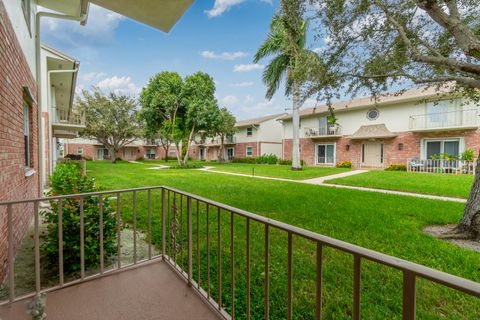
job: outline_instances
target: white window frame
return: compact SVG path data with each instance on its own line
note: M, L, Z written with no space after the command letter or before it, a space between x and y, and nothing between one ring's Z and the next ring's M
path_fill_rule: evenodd
M84 151L84 148L82 147L78 147L77 150L77 154L79 155L83 155Z
M32 167L31 158L31 154L30 145L31 141L30 118L30 107L28 103L24 101L23 104L23 120L24 152L24 165L26 169L30 169Z
M248 137L252 137L253 135L253 127L247 127L246 130L246 136Z
M421 144L420 160L421 159L426 159L427 151L427 143L430 142L440 141L442 142L441 147L441 153L444 153L444 142L449 142L458 141L459 143L459 154L462 154L465 150L465 142L464 137L444 137L440 138L426 138L422 139Z
M335 166L336 162L336 143L334 142L332 143L319 143L315 144L315 164L318 165L330 165ZM325 146L329 145L333 145L334 149L334 154L333 163L319 163L318 160L318 146L321 146L319 145L323 145Z
M247 146L246 149L246 157L253 157L253 153L254 151L252 146ZM249 151L247 150L251 149L251 153L249 156Z

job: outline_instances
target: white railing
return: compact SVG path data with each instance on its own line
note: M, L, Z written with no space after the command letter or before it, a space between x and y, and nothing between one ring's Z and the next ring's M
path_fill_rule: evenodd
M352 161L352 168L361 169L359 168L378 169L385 169L386 167L386 159L383 159L383 162L382 162L378 160L364 161L362 161L359 159Z
M425 159L421 160L413 158L408 160L407 166L407 170L413 172L441 173L466 174L475 174L475 168L476 160L460 160L430 159Z
M304 129L304 133L306 137L313 137L332 136L336 136L341 134L341 126L337 124L328 124L327 126L323 127L308 127Z
M52 121L53 123L62 124L69 124L73 125L84 126L85 124L85 118L84 113L80 113L72 110L64 109L53 108L53 117Z
M469 109L465 110L461 110L446 112L430 113L418 115L414 115L410 116L410 120L409 127L412 130L431 129L446 128L467 127L478 126L480 123L478 109Z

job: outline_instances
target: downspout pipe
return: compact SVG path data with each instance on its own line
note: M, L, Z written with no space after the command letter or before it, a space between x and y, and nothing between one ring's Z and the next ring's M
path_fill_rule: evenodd
M83 24L86 20L88 14L82 14L78 16L72 16L49 12L37 12L35 21L36 25L35 30L35 39L36 61L36 70L37 92L37 105L38 113L37 117L38 127L37 139L38 149L38 172L39 181L38 196L42 198L44 183L43 173L45 169L45 164L44 149L43 136L44 132L42 114L42 91L41 61L41 42L40 38L41 32L41 18L45 17L61 19L65 20L78 21Z

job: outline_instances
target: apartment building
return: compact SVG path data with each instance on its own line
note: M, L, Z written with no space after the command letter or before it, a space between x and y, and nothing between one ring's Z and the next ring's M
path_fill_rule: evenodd
M237 158L256 157L267 154L274 154L281 158L282 154L282 123L277 120L287 114L275 114L267 116L240 121L236 123L235 127L237 130L235 134L224 139L224 159L231 160L236 157ZM213 138L205 138L192 146L191 156L193 159L213 161L219 159L221 141L218 136Z
M158 140L150 139L137 139L124 147L115 154L115 158L127 161L132 161L142 159L152 160L165 158L165 150ZM86 159L95 160L111 160L112 156L107 148L102 144L95 140L83 138L76 138L72 139L64 139L62 142L63 155L79 155ZM176 157L176 149L174 145L170 145L168 152L168 157L172 158Z
M376 168L383 168L391 164L406 164L413 159L429 159L441 154L447 154L456 157L460 156L466 149L474 149L476 156L480 147L480 129L479 106L460 97L440 95L432 88L413 88L400 95L391 95L380 98L376 103L371 96L333 104L335 119L331 118L327 106L323 105L302 110L300 114L300 148L301 158L308 165L333 166L342 161L351 161L355 167ZM283 123L283 158L291 160L292 148L292 127L291 114L280 118Z

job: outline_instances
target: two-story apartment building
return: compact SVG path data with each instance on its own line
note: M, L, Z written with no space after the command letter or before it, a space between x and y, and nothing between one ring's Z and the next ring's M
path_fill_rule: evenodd
M115 158L130 161L141 159L145 159L152 160L165 158L165 150L158 141L151 139L138 139L123 147L115 154ZM102 144L95 140L83 138L76 138L72 139L62 139L63 153L65 155L79 155L86 159L97 160L111 160L112 156L107 148ZM168 158L176 158L176 149L174 145L170 145L168 152Z
M429 159L436 155L445 153L457 157L467 149L473 149L476 154L480 146L480 129L479 106L468 102L459 97L448 97L444 95L438 95L434 89L416 88L405 91L403 94L382 97L375 103L371 96L333 104L335 120L331 119L327 105L301 110L300 138L300 149L301 157L307 165L316 165L333 166L340 161L351 161L355 167L382 168L392 164L407 164L410 159ZM291 114L281 118L283 125L283 157L291 160L292 148L292 127Z
M256 157L267 154L274 154L281 158L282 154L282 124L277 120L287 114L275 114L262 117L239 121L234 125L237 130L235 134L224 139L224 159L231 160L236 157L237 158ZM200 160L217 160L219 156L221 141L218 136L213 138L205 138L204 141L198 141L192 146L191 157Z

